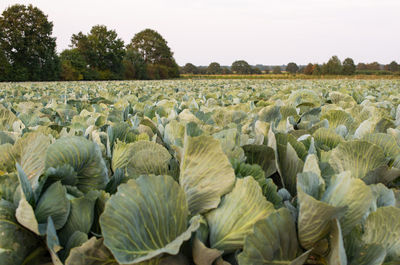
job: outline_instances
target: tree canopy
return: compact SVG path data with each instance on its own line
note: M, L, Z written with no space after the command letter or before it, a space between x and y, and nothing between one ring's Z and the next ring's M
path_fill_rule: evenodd
M182 72L185 74L197 74L199 73L199 69L194 65L191 63L186 63L184 67L182 68Z
M41 10L31 5L26 6L24 5L16 4L4 10L0 19L0 50L2 51L0 55L1 66L0 79L4 80L23 81L32 80L30 81L53 80L58 79L59 73L59 64L56 52L56 38L52 37L53 24Z
M94 25L89 34L84 34L81 32L72 35L71 42L71 47L77 49L84 58L91 71L96 71L99 75L100 79L122 79L123 69L122 61L125 54L124 44L123 40L119 38L115 30L108 30L106 26L102 25Z
M274 66L272 70L272 73L275 74L281 74L281 67L279 66Z
M292 74L295 74L299 69L298 65L296 63L292 62L288 63L288 64L286 68L286 71Z
M237 74L251 74L252 72L251 66L245 61L243 60L239 60L232 63L231 70Z
M400 70L400 66L399 65L396 61L392 61L389 65L388 70L394 72L396 72Z
M207 68L207 74L215 75L217 74L221 74L222 72L222 70L220 64L216 62L212 62Z
M86 74L86 68L87 62L86 62L84 57L83 56L77 48L72 48L74 49L67 49L63 51L60 55L61 67L61 78L64 80L82 80Z
M324 63L321 68L322 74L333 75L340 75L342 72L342 64L338 57L336 56L332 56L327 63Z
M355 73L356 69L356 68L355 64L352 58L347 58L343 61L343 65L342 72L344 75L351 75Z
M125 56L123 60L124 72L124 79L147 79L146 68L146 64L145 62L139 53L135 50L131 48L128 48L126 52Z
M167 44L167 42L157 31L150 29L146 29L134 35L128 47L136 51L140 54L147 66L147 74L149 78L153 79L174 78L179 76L179 68L173 56L173 53Z

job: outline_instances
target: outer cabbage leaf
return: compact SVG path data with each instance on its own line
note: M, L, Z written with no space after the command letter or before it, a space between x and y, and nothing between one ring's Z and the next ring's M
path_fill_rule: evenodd
M360 223L368 211L374 197L371 190L362 180L353 178L350 176L350 172L342 172L344 173L332 177L331 182L324 194L321 200L335 207L345 207L346 209L341 217L339 217L340 224L343 235L347 235L352 230L356 224Z
M274 211L274 207L272 203L268 202L262 194L261 188L255 180L251 177L247 177L243 179L237 179L234 189L223 198L219 207L206 214L206 218L210 229L210 244L212 248L222 250L226 253L232 252L242 247L243 245L245 236L250 233L253 225L259 220L264 218Z
M12 145L8 143L0 145L0 154L1 152L0 161L0 171L7 172L11 172L15 171L15 166L16 160L17 158Z
M302 191L300 187L298 187L298 196L300 207L298 225L299 240L304 249L311 249L318 241L322 239L329 234L331 227L331 221L336 218L342 214L345 208L343 207L335 207L323 202L317 200L311 196Z
M199 217L195 217L188 228L187 224L189 213L185 193L175 181L170 176L142 176L137 179L129 181L125 184L120 185L117 193L108 200L104 211L100 218L100 223L104 239L104 243L114 256L119 263L136 263L146 261L158 257L164 253L175 255L179 252L180 247L183 242L191 237L191 233L198 229L200 222Z
M365 141L353 140L354 141L344 142L340 143L332 152L329 162L332 167L336 173L339 173L350 170L352 177L357 178L364 178L369 172L384 166L386 165L385 160L385 156L382 149L375 145Z
M393 159L400 154L400 147L397 143L395 137L389 134L383 133L375 133L371 134L368 134L363 137L362 140L377 145L382 148L383 151L386 157L389 157Z
M329 237L330 247L330 252L328 256L328 260L329 264L346 265L347 265L347 258L345 250L339 221L336 218L332 223L332 230Z
M272 174L276 172L275 158L275 154L273 149L271 147L263 145L244 145L243 148L247 159L246 162L252 164L257 164L262 167L265 173L265 176L268 177L272 175Z
M321 127L323 128L321 128L317 129L313 134L316 144L325 150L329 150L334 148L340 143L344 140L341 136L336 133L334 129Z
M304 163L299 157L295 149L288 140L289 136L280 133L274 134L271 129L268 135L268 145L274 150L276 159L275 158L276 166L277 170L280 176L283 187L287 189L292 195L296 194L296 180L297 174L301 172L303 168Z
M267 178L269 179L266 179L266 183L264 187L263 188L263 193L266 198L269 202L273 203L276 209L277 209L283 206L283 200L281 196L280 196L278 192L278 188L275 184L271 178Z
M372 203L372 211L376 211L377 208L387 206L395 206L396 204L396 200L394 192L383 184L379 183L380 184L375 184L369 185L372 191L374 198L373 202Z
M139 141L130 144L118 143L117 144L114 150L114 154L112 163L114 171L118 168L122 168L126 170L126 174L131 177L135 178L143 174L149 174L162 175L168 173L168 167L171 156L167 150L162 146L156 143L148 141Z
M36 238L34 234L20 226L14 216L15 214L15 209L13 205L9 202L4 200L0 200L0 229L1 233L0 240L0 263L3 265L9 265L20 264L24 261L25 257L35 249L39 243Z
M14 173L10 174L1 175L0 178L0 199L3 199L12 202L14 197L14 194L19 184L17 175Z
M34 133L29 135L25 141L26 145L22 149L21 159L21 163L22 168L27 175L29 179L33 186L37 186L38 179L42 174L44 172L45 166L46 151L49 146L51 142L51 138L40 133Z
M68 218L70 211L70 202L67 198L67 194L66 189L60 182L56 182L49 187L41 196L35 208L35 215L37 220L39 224L45 224L50 215L52 219L56 230L62 228L65 224Z
M201 242L198 238L194 238L192 242L192 250L193 260L196 265L212 265L214 261L222 255L223 251L220 251L216 249L207 248L202 241Z
M53 222L51 217L49 216L47 221L46 238L46 243L49 250L53 264L54 265L62 265L62 263L59 257L58 256L57 252L59 252L62 248L58 239L57 233Z
M77 174L78 181L77 186L80 190L86 192L93 189L104 189L108 181L108 171L99 148L96 144L82 137L77 137L64 137L59 139L53 144L49 146L46 155L46 161L45 163L46 169L60 167L64 165L68 165L72 167Z
M203 213L208 211L217 207L220 201L220 197L230 191L234 185L235 177L234 171L229 161L221 148L219 141L209 136L202 136L194 137L186 136L185 140L183 157L180 168L180 174L179 181L185 192L189 205L189 209L192 214Z
M251 233L246 236L243 252L238 255L239 264L265 265L282 264L292 265L303 264L307 258L309 253L306 253L297 258L298 248L297 236L295 224L289 210L285 208L282 208L272 213L266 218L261 220L254 224Z
M329 121L329 127L333 129L335 129L340 125L345 125L347 129L351 129L354 125L354 120L352 116L348 113L342 110L328 110L326 113L321 116L321 120L326 119Z
M97 191L90 191L82 197L72 198L70 202L71 208L70 213L66 222L65 226L59 231L59 235L61 243L65 245L74 232L79 231L88 234L93 224L95 216L94 210L95 204L99 194Z
M372 212L368 217L365 224L365 232L363 235L362 240L367 244L377 244L383 246L386 251L388 255L397 254L399 253L400 245L400 221L400 209L392 206L378 208L375 212Z
M65 263L67 265L118 265L118 264L113 257L110 251L105 247L103 243L103 239L97 239L93 237L80 246L72 249Z

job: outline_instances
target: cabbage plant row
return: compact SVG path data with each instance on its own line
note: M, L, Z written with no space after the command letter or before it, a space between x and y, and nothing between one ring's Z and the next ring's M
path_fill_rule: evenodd
M331 80L327 81L243 80L184 81L40 83L2 83L0 89L0 265L27 264L31 265L52 264L84 265L137 264L255 265L270 264L346 264L359 265L400 264L400 81Z

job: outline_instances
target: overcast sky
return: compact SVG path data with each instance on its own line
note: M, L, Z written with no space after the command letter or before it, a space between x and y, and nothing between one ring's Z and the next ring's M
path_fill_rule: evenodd
M155 29L166 39L180 65L191 62L197 65L207 65L214 60L222 65L230 65L234 60L243 59L252 64L280 65L293 61L299 64L305 64L309 62L325 62L333 55L338 55L340 59L351 57L357 62L369 62L376 61L386 64L394 60L400 62L400 0L214 0L51 0L31 0L24 1L0 0L0 9L3 10L14 3L32 4L40 8L54 24L53 35L57 37L58 52L69 47L71 35L80 31L87 33L93 25L104 24L110 29L115 29L119 36L128 44L134 34L146 28Z

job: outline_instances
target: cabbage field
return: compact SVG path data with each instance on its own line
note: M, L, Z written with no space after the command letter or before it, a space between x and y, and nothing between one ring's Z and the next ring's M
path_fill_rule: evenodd
M93 265L131 264L261 265L265 264L400 265L400 80L175 80L167 81L60 82L56 83L0 83L0 265L40 265L44 264Z

